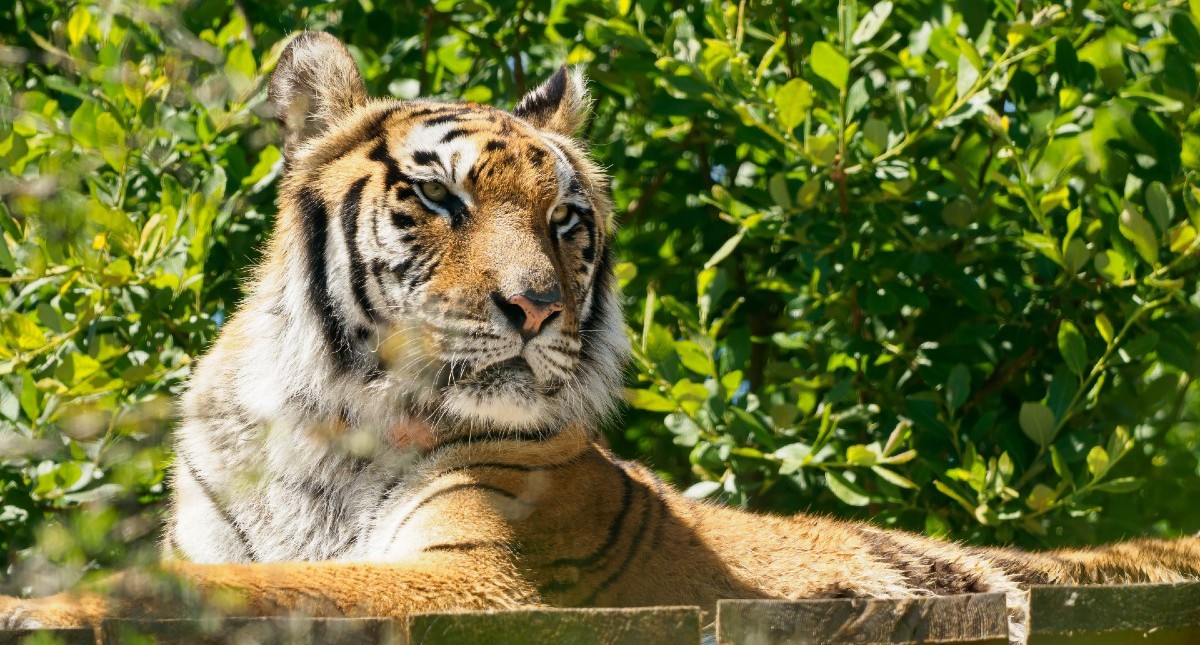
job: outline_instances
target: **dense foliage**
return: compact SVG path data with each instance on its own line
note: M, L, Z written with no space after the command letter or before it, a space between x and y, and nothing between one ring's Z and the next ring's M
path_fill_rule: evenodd
M432 95L508 105L562 62L585 65L597 100L584 135L613 176L620 221L621 275L635 353L625 416L608 433L617 452L643 458L695 496L783 512L809 509L978 542L1041 546L1200 530L1200 404L1193 382L1200 367L1200 296L1197 275L1200 217L1200 0L957 1L469 0L462 2L147 0L142 3L18 0L0 6L0 524L0 556L20 570L74 576L140 556L129 545L152 545L163 500L173 397L228 313L272 223L279 135L264 105L264 81L288 35L303 28L329 30L348 42L374 95Z

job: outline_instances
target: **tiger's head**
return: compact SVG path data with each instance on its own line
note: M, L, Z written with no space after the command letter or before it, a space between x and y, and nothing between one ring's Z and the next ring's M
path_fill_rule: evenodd
M291 339L326 357L321 369L327 390L372 399L444 432L535 430L581 421L591 426L614 407L627 348L618 297L613 287L609 228L612 206L606 177L574 136L591 106L581 78L564 68L521 100L512 112L473 103L368 98L358 69L341 42L326 33L299 34L286 48L270 81L269 98L284 131L284 167L278 220L266 261L285 281L260 281L257 289L280 289L282 311L314 331Z

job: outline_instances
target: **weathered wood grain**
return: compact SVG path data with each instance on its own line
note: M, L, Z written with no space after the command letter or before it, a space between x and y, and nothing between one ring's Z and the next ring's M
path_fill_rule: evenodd
M408 626L408 645L507 645L513 643L549 643L559 645L698 645L700 638L699 607L655 607L631 609L519 610L515 611L431 614L412 616Z
M133 642L140 637L150 637L158 645L210 644L235 643L249 645L390 645L404 643L395 621L388 619L364 618L311 619L301 618L229 618L214 620L119 620L105 621L102 627L103 641L106 645Z
M1007 622L1004 597L999 593L912 599L858 599L818 600L794 602L729 600L718 602L717 621L717 640L720 645L791 645L843 643L882 645L929 643L947 643L981 645L1006 645L1008 641Z
M53 643L57 645L97 645L97 635L95 630L84 628L78 629L30 630L0 630L0 645L24 645L28 644L47 645Z
M1031 589L1030 608L1030 645L1071 644L1120 645L1136 643L1140 645L1200 645L1200 582L1186 584L1058 587L1035 587Z

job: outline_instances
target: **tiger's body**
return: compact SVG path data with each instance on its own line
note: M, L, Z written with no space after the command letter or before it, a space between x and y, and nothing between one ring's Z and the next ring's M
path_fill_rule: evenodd
M1091 550L1042 553L977 548L830 518L763 516L684 498L640 465L618 460L596 442L599 422L616 404L626 343L608 258L611 207L606 179L572 136L587 112L581 81L562 71L508 113L475 104L368 100L353 62L335 38L304 33L288 47L271 82L271 98L284 126L287 164L276 231L249 297L197 368L185 399L173 475L173 507L164 538L168 569L191 581L203 595L234 594L243 613L401 616L418 611L549 606L699 605L709 612L720 598L898 597L1000 591L1008 596L1015 639L1020 639L1025 587L1037 583L1169 582L1200 576L1200 539L1140 540ZM60 596L34 601L0 600L0 615L13 624L78 624L109 615L179 611L126 586L123 595Z

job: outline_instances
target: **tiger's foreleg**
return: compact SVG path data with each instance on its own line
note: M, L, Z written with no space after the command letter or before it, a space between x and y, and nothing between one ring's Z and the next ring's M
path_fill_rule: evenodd
M431 553L411 562L394 564L374 563L304 562L253 564L208 564L170 563L155 571L129 571L116 575L87 590L34 599L0 598L0 628L21 629L95 625L107 618L174 618L194 616L203 611L225 616L270 616L296 614L314 617L399 617L427 611L500 609L541 604L536 591L510 562L473 553Z

